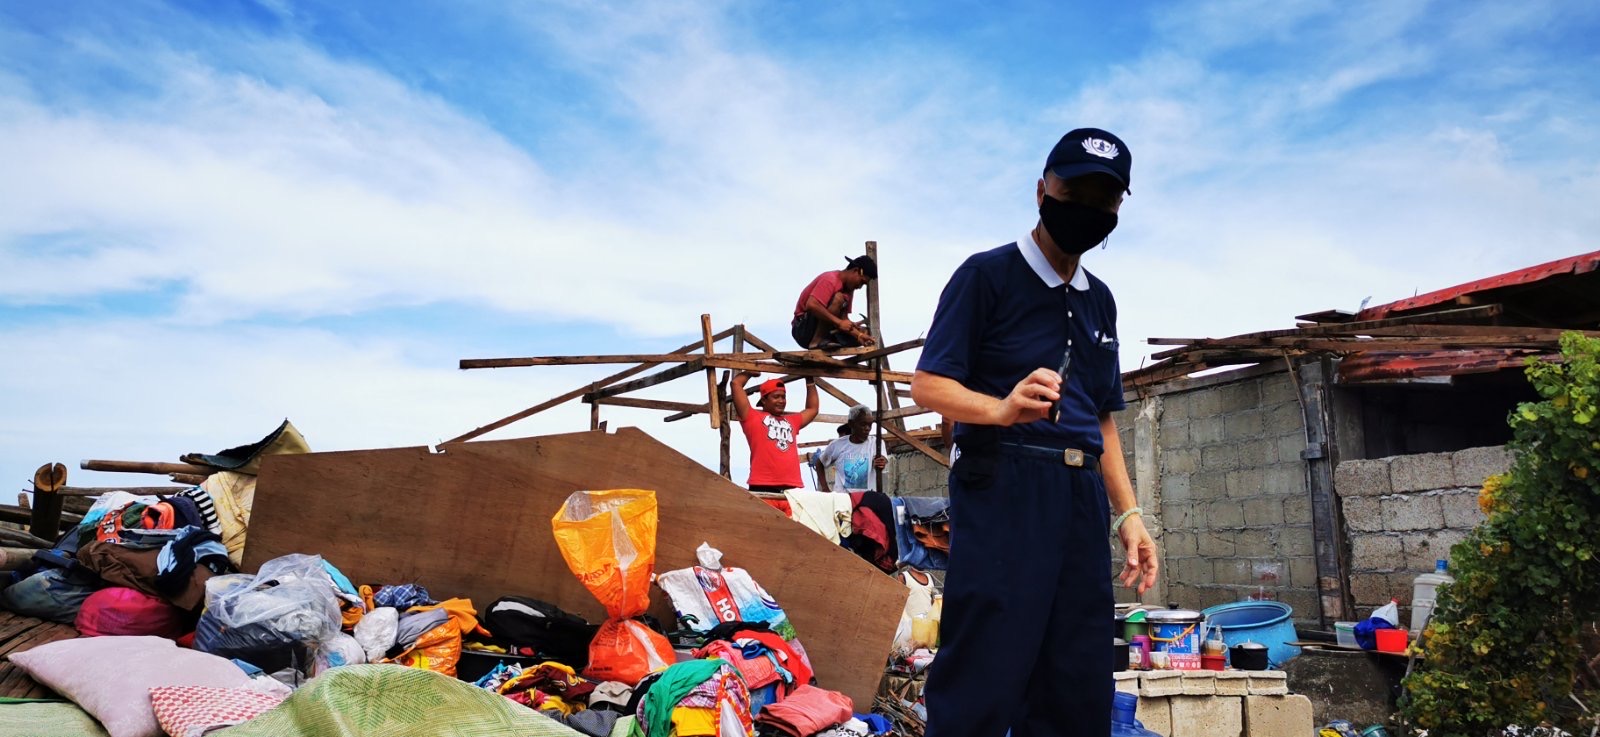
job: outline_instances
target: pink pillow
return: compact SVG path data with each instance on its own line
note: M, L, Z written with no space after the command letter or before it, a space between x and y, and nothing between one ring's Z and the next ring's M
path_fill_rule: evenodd
M150 697L155 715L161 727L172 737L199 737L212 730L239 724L254 718L281 703L282 697L240 689L188 686L151 688Z
M202 652L178 648L171 640L149 636L106 636L57 641L6 657L37 681L67 697L100 721L111 737L161 737L164 733L154 716L149 689L164 686L210 686L224 688L248 688L251 680L229 660Z

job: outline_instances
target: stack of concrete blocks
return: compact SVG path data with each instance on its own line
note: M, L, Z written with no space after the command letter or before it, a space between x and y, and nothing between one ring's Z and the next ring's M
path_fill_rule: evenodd
M1436 559L1449 559L1450 549L1484 518L1478 503L1478 494L1486 477L1509 470L1512 458L1504 447L1495 446L1444 453L1416 454L1368 460L1351 460L1340 463L1335 472L1335 489L1341 501L1345 529L1350 543L1350 585L1359 617L1370 616L1371 610L1396 598L1401 603L1403 621L1409 621L1410 598L1415 575L1434 571Z
M1136 717L1148 729L1166 737L1311 737L1315 732L1311 702L1306 696L1289 693L1285 674L1281 671L1201 671L1129 671L1115 674L1117 690L1138 695L1140 699Z

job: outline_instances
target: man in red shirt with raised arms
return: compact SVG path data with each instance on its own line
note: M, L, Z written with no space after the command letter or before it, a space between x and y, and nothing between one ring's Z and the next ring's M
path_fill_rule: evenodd
M746 383L757 374L739 371L731 382L734 413L739 420L750 450L750 474L747 485L751 491L780 491L802 487L797 440L798 431L812 422L818 414L819 399L814 380L807 377L806 408L801 413L786 414L786 392L782 380L772 379L760 384L758 405L760 410L751 406L745 390Z

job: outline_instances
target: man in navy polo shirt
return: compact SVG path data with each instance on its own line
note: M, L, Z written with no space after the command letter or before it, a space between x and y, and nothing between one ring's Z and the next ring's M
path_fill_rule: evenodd
M915 402L956 421L957 458L951 470L952 544L941 625L941 647L926 685L927 737L1034 737L1048 735L1106 736L1110 730L1113 617L1107 524L1128 552L1120 580L1142 593L1156 582L1156 548L1140 518L1111 412L1123 409L1114 300L1106 284L1079 266L1082 255L1110 235L1130 181L1131 156L1125 143L1102 129L1077 129L1065 135L1050 153L1035 191L1040 221L1017 242L971 256L957 269L942 293L911 387Z

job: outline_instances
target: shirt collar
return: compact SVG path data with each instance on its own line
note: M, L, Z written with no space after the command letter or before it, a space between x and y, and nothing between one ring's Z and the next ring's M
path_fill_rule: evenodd
M1035 242L1030 230L1025 236L1017 241L1019 249L1025 260L1040 279L1050 288L1055 288L1067 282L1073 290L1086 291L1091 288L1085 269L1079 264L1070 282L1063 281L1043 253L1041 246Z

